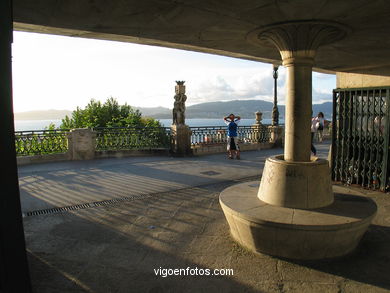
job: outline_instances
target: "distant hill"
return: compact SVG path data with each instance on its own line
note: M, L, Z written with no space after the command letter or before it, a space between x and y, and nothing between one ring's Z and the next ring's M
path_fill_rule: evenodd
M243 118L254 118L254 112L259 111L263 112L264 119L265 118L271 117L272 110L273 104L269 102L260 100L234 100L236 101L222 102L212 102L199 104L187 107L186 117L191 118L220 118L232 113L238 114Z
M317 116L318 112L323 112L325 117L325 119L330 120L332 120L331 119L333 115L333 102L324 102L326 103L318 104L313 104L313 114Z
M141 112L143 116L152 117L157 117L161 118L161 116L167 116L171 117L172 115L172 110L168 108L162 107L133 107Z
M187 107L186 114L186 118L220 118L233 112L243 118L254 118L254 114L257 110L263 113L263 118L267 119L271 118L272 113L273 103L260 100L233 100L235 101L219 102L210 102L193 105ZM146 116L147 116L159 119L168 119L172 117L172 110L167 108L160 107L158 108L137 108ZM332 117L332 102L328 102L321 104L313 104L313 115L315 115L319 112L323 112L326 118L329 119ZM285 114L285 105L279 105L278 107L280 114L280 118L284 118Z
M239 115L243 118L254 118L254 112L259 111L263 113L263 118L267 119L271 118L272 113L273 103L260 100L233 100L235 101L219 102L210 102L193 105L187 107L186 114L186 118L220 118L232 113ZM40 111L34 111L15 113L15 120L39 120L62 119L67 115L71 115L71 111L65 110L44 110ZM140 110L144 116L160 119L168 119L172 118L172 109L161 107L154 107L150 108L144 107L133 107L136 109ZM326 119L330 119L332 116L332 102L328 102L321 104L313 104L313 114L315 115L320 111L324 113ZM285 109L284 105L279 105L280 118L284 118L285 114Z
M68 110L56 110L50 109L52 110L41 110L22 112L14 113L15 120L53 120L62 119L67 115L71 115L72 112Z

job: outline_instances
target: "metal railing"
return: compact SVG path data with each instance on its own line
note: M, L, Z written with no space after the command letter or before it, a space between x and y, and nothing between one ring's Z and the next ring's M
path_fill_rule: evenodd
M165 148L170 148L170 128L162 127L119 127L117 128L96 128L92 129L96 132L96 150L119 150L142 149Z
M190 127L191 133L191 143L193 146L200 145L204 145L223 144L227 143L227 126L207 126L205 127ZM239 126L237 131L238 137L240 143L254 143L269 142L270 140L271 132L268 125L262 125L261 129L251 126Z
M103 128L95 128L92 130L96 132L96 151L113 150L152 149L169 149L171 144L171 129L167 127L124 127L112 128L105 127ZM49 154L64 153L68 151L68 135L71 130L36 130L32 131L15 131L15 141L16 151L18 156ZM190 127L191 133L191 145L196 146L222 144L227 143L227 135L226 126L208 126L206 127ZM239 143L253 143L270 142L271 131L267 125L263 125L260 129L252 126L240 126L238 130Z
M389 158L389 137L390 129L389 120L390 112L389 108L390 100L390 87L377 88L339 89L333 90L333 117L332 128L332 176L333 180L343 182L347 184L357 184L370 189L380 189L384 191L389 189Z
M35 155L45 154L62 153L66 152L68 149L68 142L67 137L70 130L36 130L32 131L15 131L15 142L16 152L18 156Z

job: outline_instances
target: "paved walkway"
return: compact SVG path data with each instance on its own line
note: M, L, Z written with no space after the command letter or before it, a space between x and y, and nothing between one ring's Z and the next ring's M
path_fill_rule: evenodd
M257 177L261 175L265 159L271 155L282 153L281 149L244 152L241 160L228 160L224 154L220 154L188 158L158 157L132 157L113 159L104 159L88 161L73 161L32 165L19 167L19 173L22 208L23 212L61 207L134 196L140 196L214 183L230 181L242 178ZM325 157L329 148L329 144L322 144L319 148L319 156Z
M85 162L72 162L26 166L20 168L20 176L23 211L30 212L38 209L68 206L102 200L127 197L125 201L110 202L106 205L79 209L66 212L24 217L25 233L34 292L119 292L351 292L387 292L390 287L390 204L387 193L365 192L361 189L349 188L349 192L372 197L377 201L379 208L378 216L355 253L339 260L314 262L293 262L262 255L255 255L239 247L230 238L228 228L218 202L218 194L229 185L259 177L265 157L282 151L277 149L257 152L245 152L241 161L228 160L222 155L188 158L171 158L161 157L110 159ZM164 268L233 269L234 276L155 276L154 269ZM319 147L321 156L325 156L329 145L325 144ZM134 200L130 199L131 194L137 195Z

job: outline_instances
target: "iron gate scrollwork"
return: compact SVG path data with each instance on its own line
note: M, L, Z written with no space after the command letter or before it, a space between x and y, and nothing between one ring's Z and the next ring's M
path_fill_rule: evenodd
M339 181L349 184L357 184L363 187L373 189L378 189L385 191L389 189L389 115L389 99L390 87L383 87L379 88L339 89L333 90L333 108L332 135L332 180Z

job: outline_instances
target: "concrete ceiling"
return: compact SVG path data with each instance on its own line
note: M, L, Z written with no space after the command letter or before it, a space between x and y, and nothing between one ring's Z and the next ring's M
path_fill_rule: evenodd
M88 38L105 39L163 46L211 53L271 63L280 63L280 56L276 48L256 46L246 41L246 34L258 27L278 22L310 19L336 21L349 27L351 31L347 37L336 43L321 47L317 53L315 66L318 71L333 72L337 71L372 74L390 75L390 1L386 0L222 0L65 0L14 0L14 30L39 32Z

